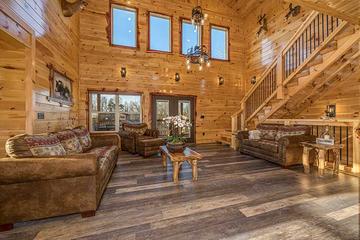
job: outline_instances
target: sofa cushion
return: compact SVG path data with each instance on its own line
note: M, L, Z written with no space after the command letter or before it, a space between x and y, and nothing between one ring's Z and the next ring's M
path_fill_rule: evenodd
M287 136L293 136L302 135L306 134L310 132L310 128L307 126L280 126L276 135L276 140L278 140L282 137Z
M279 152L278 151L278 142L269 140L261 139L263 140L254 140L244 139L243 142L244 145L250 146L255 148L259 148L263 150L268 151L275 153Z
M136 134L137 135L144 135L147 129L147 124L143 123L145 124L125 124L127 123L123 124L123 127L124 131Z
M82 153L83 151L82 147L78 138L73 131L69 130L66 130L50 134L53 135L57 137L59 139L67 154L71 154Z
M29 147L25 141L25 137L29 135L26 134L20 134L22 135L17 135L8 139L6 142L5 147L6 152L9 157L16 158L21 158L32 157L33 155Z
M59 139L55 136L45 135L29 135L24 137L24 139L30 150L33 156L61 156L66 155L66 151L65 150L61 144Z
M115 146L111 146L99 147L91 149L88 153L92 153L96 155L98 158L98 167L101 169L105 167L106 163L107 162L116 157L118 151L118 147L114 145Z
M261 133L261 139L271 140L275 140L276 136L279 126L279 125L270 125L260 124L262 125L258 125L257 128Z
M83 152L85 152L91 149L91 137L89 131L85 127L81 126L73 129L72 130L78 138L82 148Z

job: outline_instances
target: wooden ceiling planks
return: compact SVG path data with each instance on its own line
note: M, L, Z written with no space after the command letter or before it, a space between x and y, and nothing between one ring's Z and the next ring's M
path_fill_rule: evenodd
M330 15L334 16L347 21L354 24L360 25L360 0L321 0L323 1L315 0L285 0L285 1L301 5L302 6L307 7L320 12L326 13Z

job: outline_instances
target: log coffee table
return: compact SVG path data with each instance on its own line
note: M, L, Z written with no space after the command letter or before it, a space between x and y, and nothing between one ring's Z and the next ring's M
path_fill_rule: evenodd
M168 157L171 161L173 165L173 182L178 183L179 179L178 181L179 170L180 166L186 161L192 166L192 175L193 181L196 181L198 177L197 166L197 161L201 159L202 159L202 155L193 150L187 147L185 149L182 153L170 153L167 148L166 146L161 146L160 149L161 154L162 158L162 162L164 167L167 167L167 159Z

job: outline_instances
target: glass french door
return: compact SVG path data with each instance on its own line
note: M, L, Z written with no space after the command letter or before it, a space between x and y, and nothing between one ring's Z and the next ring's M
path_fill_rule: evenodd
M182 96L160 95L152 95L152 127L160 131L160 136L166 136L169 134L169 130L166 125L162 119L169 116L182 115L186 116L190 121L193 126L184 133L189 143L195 143L195 97L191 96Z

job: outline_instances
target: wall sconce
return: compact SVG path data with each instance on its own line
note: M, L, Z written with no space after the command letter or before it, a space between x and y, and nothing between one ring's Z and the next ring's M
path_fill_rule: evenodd
M251 80L251 84L254 85L256 84L256 76L253 76Z
M179 73L175 73L175 81L178 82L179 82L181 78L180 79L180 74Z
M125 78L127 73L126 67L121 67L121 71L120 71L122 79L123 78Z
M336 116L336 105L334 104L330 104L332 105L327 105L327 108L325 112L326 112L326 116L330 118L335 118Z
M218 81L219 86L223 85L224 83L224 78L221 76L219 76Z

